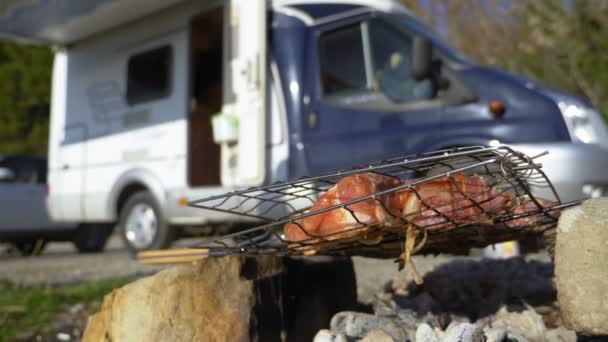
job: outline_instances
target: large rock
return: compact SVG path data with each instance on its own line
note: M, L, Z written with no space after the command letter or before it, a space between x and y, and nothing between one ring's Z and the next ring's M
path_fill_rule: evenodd
M263 282L253 280L275 275L282 270L282 262L280 258L266 257L250 258L236 257L207 258L199 262L170 268L150 277L143 278L114 291L105 297L100 312L90 317L82 340L86 341L246 341L252 339L252 332L258 334L257 339L262 340L276 339L281 329L265 329L259 325L280 322L280 310L268 305L264 306L264 320L255 317L260 308L256 305L260 298L259 293L268 293Z
M349 258L312 257L295 259L264 256L253 258L233 256L210 258L187 265L177 266L160 272L153 276L136 281L107 295L99 313L90 317L83 341L287 341L292 342L311 341L319 329L328 326L333 315L340 311L353 309L357 304L356 284L352 262Z
M585 201L581 206L569 209L562 213L558 226L555 256L555 268L557 289L562 318L567 327L580 333L588 335L608 335L608 198L603 198Z

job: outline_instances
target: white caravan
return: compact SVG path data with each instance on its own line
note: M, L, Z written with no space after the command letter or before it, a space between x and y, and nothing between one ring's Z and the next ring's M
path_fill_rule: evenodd
M266 132L266 94L270 85L266 83L266 4L264 0L199 1L165 0L97 0L65 3L20 1L0 7L4 20L14 15L28 13L10 39L23 38L54 46L55 54L53 74L49 154L49 188L47 205L53 220L106 225L120 222L125 240L131 249L162 248L170 243L176 232L173 226L199 225L225 220L223 216L187 207L187 201L226 191L227 187L260 185L266 178L267 162L277 164L286 157L284 131L275 110L276 132ZM210 117L219 113L239 113L240 129L229 133L221 147L213 141Z

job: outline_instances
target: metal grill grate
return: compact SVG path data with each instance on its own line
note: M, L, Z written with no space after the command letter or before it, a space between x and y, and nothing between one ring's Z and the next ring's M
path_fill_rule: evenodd
M433 253L437 252L462 253L473 247L483 247L493 243L521 238L531 234L538 234L556 225L560 210L579 203L561 203L555 190L535 160L506 146L492 148L476 147L457 148L418 155L395 158L324 175L232 192L191 202L190 206L242 215L258 222L257 227L204 241L192 247L207 248L210 255L243 254L310 255L316 254L391 257L400 255L404 248L403 240L412 239L418 244L420 252Z

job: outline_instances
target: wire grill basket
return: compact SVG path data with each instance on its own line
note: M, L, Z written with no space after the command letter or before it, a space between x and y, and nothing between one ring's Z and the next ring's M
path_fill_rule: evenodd
M210 255L242 254L307 255L361 255L381 257L394 257L402 254L408 240L417 245L414 252L429 253L463 253L473 248L541 233L556 226L560 210L579 203L562 203L552 185L535 159L505 146L491 148L479 147L458 148L390 159L324 175L231 192L190 202L193 207L230 213L246 217L258 224L252 228L204 241L192 247L205 248Z

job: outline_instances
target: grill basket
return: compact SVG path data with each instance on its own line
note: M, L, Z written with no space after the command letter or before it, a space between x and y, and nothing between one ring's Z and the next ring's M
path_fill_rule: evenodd
M484 247L491 244L540 234L556 226L560 210L578 204L578 202L561 203L556 191L535 159L540 156L530 157L505 146L495 147L474 147L456 148L417 155L394 158L328 174L237 191L190 202L193 207L241 215L251 222L251 228L223 236L209 239L191 247L206 249L209 255L247 254L300 255L357 255L393 258L404 252L404 241L413 237L419 253L443 253L462 254L474 247ZM343 202L311 210L316 201L345 177L372 174L393 178L395 186ZM341 214L350 224L346 228L325 234L306 230L306 222L316 215L327 215L332 212ZM396 212L387 206L387 198L393 198L399 194L408 194L418 205L417 210ZM428 195L428 189L438 186L449 190L450 196L440 200ZM372 205L379 219L371 219L357 211L358 205ZM481 179L471 191L466 189L462 179ZM298 239L287 237L286 224L297 233Z

